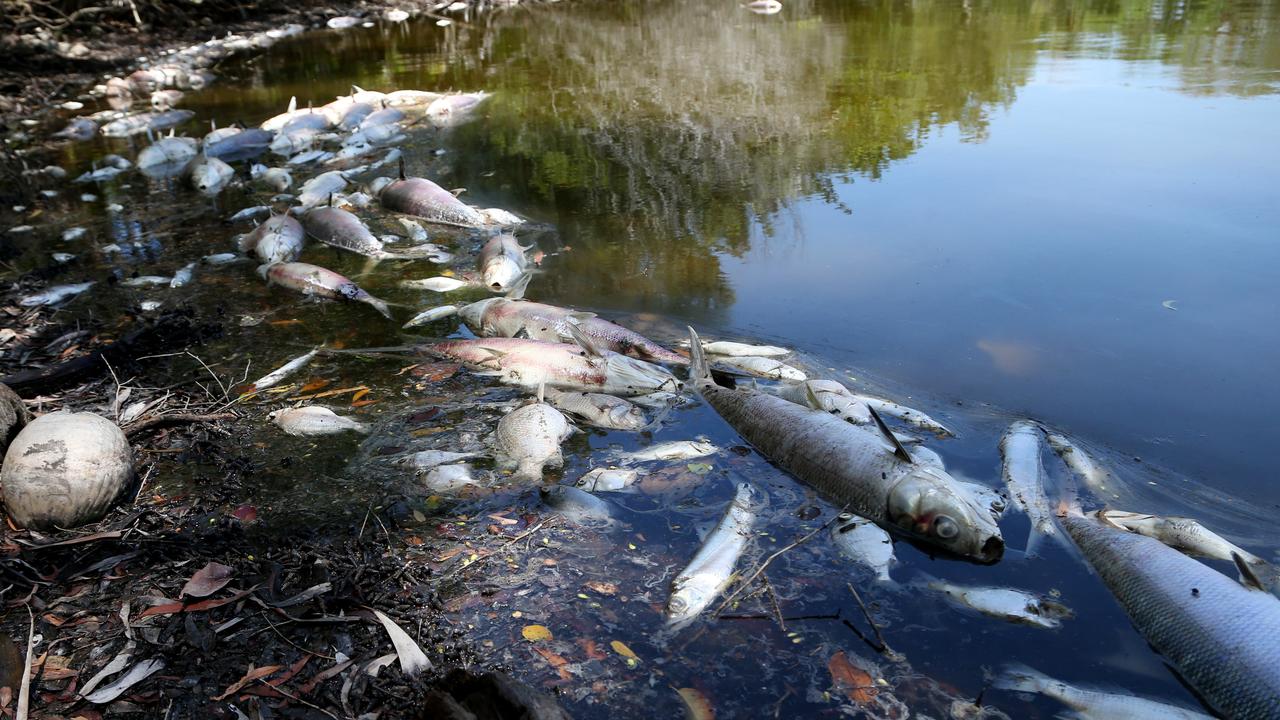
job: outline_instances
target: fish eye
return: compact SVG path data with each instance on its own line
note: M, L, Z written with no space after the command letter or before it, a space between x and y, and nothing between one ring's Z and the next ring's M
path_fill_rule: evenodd
M853 513L843 512L838 515L838 521L843 522L847 522L853 518Z
M943 539L950 539L956 537L959 533L959 525L951 518L944 515L939 515L934 521L934 534Z

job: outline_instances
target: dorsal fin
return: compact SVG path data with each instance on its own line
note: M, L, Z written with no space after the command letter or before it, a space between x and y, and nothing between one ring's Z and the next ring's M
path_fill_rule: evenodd
M333 195L335 195L331 192L328 194L327 205L330 208L334 207L333 206Z
M297 107L297 101L296 96L291 96L287 111L288 113L292 113L296 111Z
M212 119L210 120L211 132L218 130L217 129L216 120Z
M538 387L537 396L537 402L541 403L545 402L545 383L540 383Z
M1261 581L1253 570L1239 553L1233 552L1231 556L1240 576L1239 581L1246 587L1265 591L1266 589Z
M804 387L806 399L812 409L818 410L822 410L822 405L810 383L806 381L802 383Z
M591 357L603 357L603 353L597 345L582 330L579 326L577 320L571 317L567 321L568 328L571 335L575 342Z
M913 459L906 449L885 423L875 409L868 405L867 407L875 423L885 437L890 442L894 449L894 454L904 461L910 463L914 463Z
M405 162L403 155L399 159L398 168L399 166L399 179L403 181L406 179Z

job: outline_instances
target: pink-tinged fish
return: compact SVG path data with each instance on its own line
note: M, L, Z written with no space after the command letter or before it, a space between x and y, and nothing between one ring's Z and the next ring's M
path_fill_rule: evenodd
M405 176L403 161L401 161L400 177L396 181L380 177L371 187L385 209L414 216L433 222L468 227L480 227L486 224L485 218L480 212L457 199L452 193L429 180L422 178Z
M386 302L371 295L347 278L337 273L321 267L305 263L293 262L286 262L261 266L258 271L271 283L277 284L296 290L305 294L329 299L364 303L373 307L386 317L392 317Z

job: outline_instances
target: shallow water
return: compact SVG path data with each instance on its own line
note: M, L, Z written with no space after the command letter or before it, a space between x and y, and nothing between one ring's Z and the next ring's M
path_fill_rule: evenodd
M433 177L477 206L509 208L539 224L521 235L549 254L528 295L540 301L595 310L669 343L690 323L705 336L760 341L797 348L797 365L922 408L957 430L957 439L930 442L957 476L999 484L998 437L1011 418L1030 416L1079 436L1118 475L1117 508L1196 516L1265 557L1277 557L1271 509L1280 506L1266 449L1276 433L1280 244L1277 123L1280 119L1280 5L1273 2L1121 3L788 3L778 16L755 16L731 3L585 3L504 12L441 29L430 20L303 36L252 59L223 64L211 89L187 95L194 136L211 120L258 122L283 110L291 95L321 104L355 84L372 89L486 90L494 94L474 120L444 133L415 129L404 146L412 173ZM469 552L423 556L446 575L446 607L521 678L558 688L577 717L679 715L677 688L697 687L723 717L857 714L833 688L827 662L838 650L878 665L887 682L866 703L876 716L897 717L891 697L938 718L952 698L976 698L989 671L1016 660L1071 682L1105 684L1173 702L1196 704L1072 552L1050 546L1041 560L1021 557L1028 522L1014 513L1001 520L1011 551L993 568L933 557L900 542L894 576L907 584L921 575L1056 593L1077 615L1056 632L1016 626L958 611L917 589L876 589L820 535L777 560L768 572L783 616L798 618L779 628L763 595L725 612L759 618L711 621L671 636L661 630L668 585L743 479L758 483L770 496L747 567L825 522L836 511L753 454L705 405L679 407L653 435L590 431L567 441L565 481L606 462L609 448L704 435L726 450L702 465L671 464L666 493L620 497L619 523L605 529L548 524L472 569ZM426 519L397 530L395 541L455 533L488 548L490 513L507 510L523 533L543 511L534 492L519 488L459 504L429 495L386 458L409 449L474 447L519 394L465 375L437 382L399 373L415 358L320 360L296 380L327 379L327 390L366 384L375 403L348 410L378 424L372 439L296 440L262 423L260 487L246 501L282 511L271 527L286 531L291 522L367 523L366 510L393 497ZM236 188L215 199L131 172L97 188L94 204L70 200L18 247L17 268L47 265L51 250L81 253L55 280L105 279L111 272L169 273L201 255L233 249L226 217L268 195ZM249 262L201 271L181 290L134 290L102 284L61 312L115 314L147 297L221 313L228 335L197 350L225 379L253 379L320 342L371 348L413 340L366 307L311 303L260 282ZM440 295L398 289L398 280L437 274L429 264L386 262L367 272L365 260L313 245L302 258L356 278L375 295L416 308L445 302ZM845 583L860 587L902 665L880 656L841 621L869 630ZM98 140L60 151L73 176L108 149L132 157L136 143ZM1058 706L988 690L983 701L1015 717L1051 717ZM464 233L430 230L464 256L477 242ZM90 227L83 244L56 241L63 226ZM545 624L555 639L529 644L521 627ZM423 327L421 337L453 333L456 320ZM100 252L109 243L141 243L122 256ZM621 640L640 658L629 663L608 644ZM395 233L391 217L367 211L364 218ZM585 582L613 582L617 593L601 594ZM1066 471L1046 453L1056 485Z

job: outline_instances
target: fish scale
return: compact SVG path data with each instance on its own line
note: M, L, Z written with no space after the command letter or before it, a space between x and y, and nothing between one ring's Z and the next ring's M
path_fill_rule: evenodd
M1228 577L1151 538L1108 527L1092 519L1070 515L1062 520L1064 527L1145 638L1211 706L1226 717L1248 720L1280 717L1280 601L1266 593L1248 589Z

